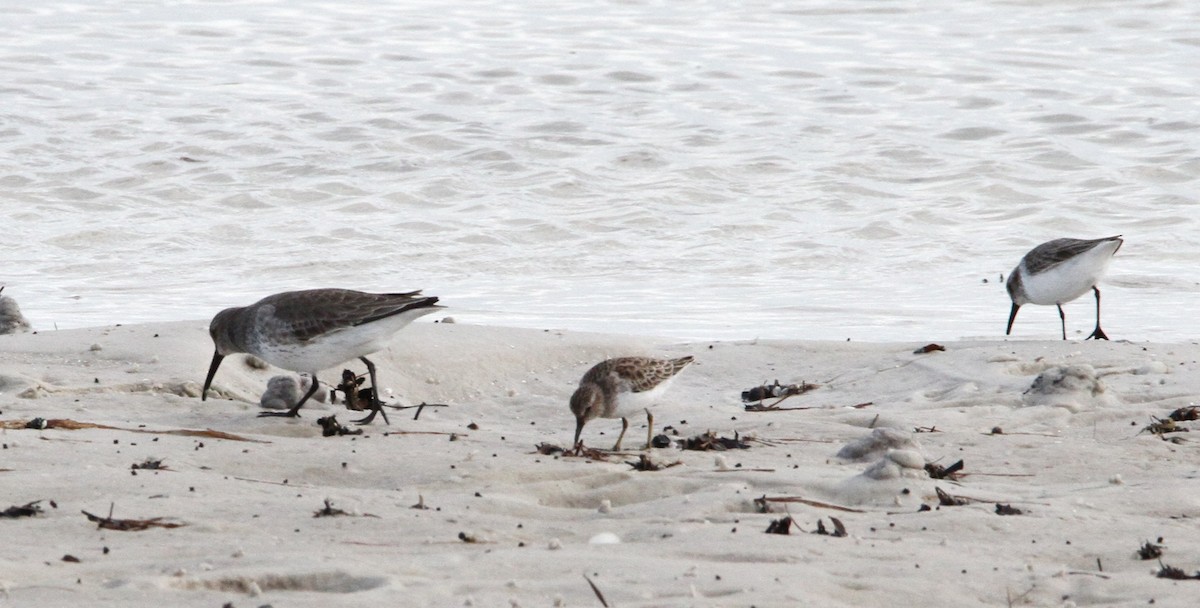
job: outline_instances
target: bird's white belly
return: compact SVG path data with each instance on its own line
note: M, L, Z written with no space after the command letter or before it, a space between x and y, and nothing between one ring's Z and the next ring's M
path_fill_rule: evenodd
M644 415L646 409L656 404L673 379L673 377L659 384L654 388L648 391L640 392L623 391L617 393L616 406L607 418L618 418Z
M1112 251L1107 247L1097 247L1040 274L1033 275L1022 269L1022 283L1026 297L1030 303L1040 305L1062 304L1073 300L1088 292L1100 279L1112 258Z

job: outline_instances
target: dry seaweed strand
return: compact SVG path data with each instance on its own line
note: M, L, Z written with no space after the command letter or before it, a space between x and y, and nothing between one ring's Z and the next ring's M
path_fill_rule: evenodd
M69 419L46 419L44 429L72 430L93 429L125 431L126 432L156 434L203 437L215 439L260 443L272 443L268 441L249 438L210 429L200 430L179 429L171 430L132 429L93 423L81 422ZM0 428L7 429L25 429L30 421L14 420L0 421Z
M154 527L169 528L178 528L188 524L164 521L164 517L158 517L146 519L116 519L112 518L113 504L110 504L110 511L108 517L101 517L82 510L82 512L89 520L98 523L98 528L122 531L142 531Z
M866 511L843 506L804 498L796 496L788 497L768 497L764 495L753 500L760 513L766 513L771 512L770 503L797 503L819 508L831 509L838 511L854 513L863 513Z

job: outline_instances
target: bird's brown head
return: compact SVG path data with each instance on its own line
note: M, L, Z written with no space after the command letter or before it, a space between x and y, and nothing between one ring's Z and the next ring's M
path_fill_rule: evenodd
M238 329L237 324L237 314L242 308L228 308L220 312L215 316L210 324L209 332L215 346L214 352L202 391L202 401L206 400L207 392L218 369L223 359L227 355L244 351L238 345L236 339Z
M587 383L580 386L572 395L570 399L570 408L576 419L576 427L573 445L578 445L582 429L587 422L601 415L603 396L599 387L592 383Z

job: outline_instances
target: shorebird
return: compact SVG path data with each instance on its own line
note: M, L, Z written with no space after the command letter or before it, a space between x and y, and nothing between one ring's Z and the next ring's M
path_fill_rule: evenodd
M378 294L342 289L315 289L274 294L248 306L224 309L215 316L210 325L210 334L215 344L215 351L202 391L203 402L223 357L236 353L250 353L279 368L312 375L312 387L288 412L263 412L258 415L296 417L300 408L319 388L317 373L356 358L366 364L372 384L372 409L369 415L355 422L366 425L380 412L388 423L378 398L375 365L364 356L384 348L394 334L415 319L444 307L436 305L438 297L421 297L419 292Z
M1062 238L1045 242L1028 252L1010 274L1006 284L1012 303L1006 334L1009 335L1019 307L1025 303L1057 306L1062 325L1062 338L1066 341L1065 318L1062 304L1071 301L1092 290L1096 300L1096 326L1087 339L1109 339L1100 327L1100 292L1096 285L1107 269L1110 260L1123 243L1120 235L1090 240Z
M579 447L581 431L586 423L595 418L622 418L622 430L612 450L620 450L623 437L628 427L628 416L643 408L648 419L647 447L649 447L653 433L653 417L648 408L665 390L675 376L694 360L691 355L680 358L663 360L643 357L628 357L609 359L598 363L584 374L578 387L570 399L570 408L576 419L574 446Z
M5 286L0 286L0 334L9 334L27 332L31 330L31 326L21 312L16 300L8 296L1 295Z

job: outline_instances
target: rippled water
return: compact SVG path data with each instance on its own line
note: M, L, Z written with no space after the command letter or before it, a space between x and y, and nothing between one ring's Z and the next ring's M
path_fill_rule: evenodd
M0 281L38 329L174 319L207 319L217 310L281 290L329 285L381 291L420 288L442 297L459 321L657 334L683 338L799 338L915 340L1002 335L1009 305L1000 279L1032 245L1054 237L1126 235L1103 289L1105 328L1113 338L1183 340L1196 337L1200 214L1200 4L1185 1L997 0L750 2L355 2L217 0L175 3L102 0L9 7L0 34ZM1020 313L1017 335L1052 338L1059 330L1053 308L1033 307ZM1092 299L1067 306L1069 330L1091 332Z

